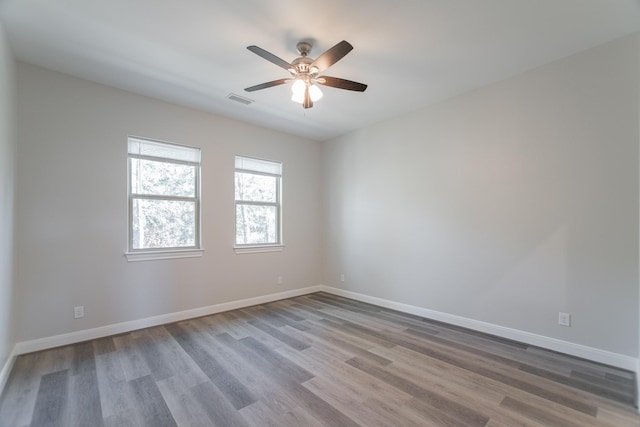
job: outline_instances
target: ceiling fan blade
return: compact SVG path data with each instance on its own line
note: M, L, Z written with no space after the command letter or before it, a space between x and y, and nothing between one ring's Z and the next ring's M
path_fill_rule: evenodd
M326 76L322 76L317 79L317 83L323 85L347 90L363 92L369 87L365 84L344 79L334 77Z
M318 72L322 72L341 59L354 48L349 42L343 40L319 56L310 66L318 68Z
M275 86L281 85L287 82L293 80L291 79L285 78L287 79L280 79L260 84L243 89L248 92L252 92L258 90L264 89Z
M247 46L247 49L261 57L286 70L288 70L292 68L291 64L269 52L255 45L250 45L252 46Z

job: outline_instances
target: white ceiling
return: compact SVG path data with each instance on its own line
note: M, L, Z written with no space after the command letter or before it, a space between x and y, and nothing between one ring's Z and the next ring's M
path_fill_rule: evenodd
M15 54L19 60L152 97L200 109L317 140L325 140L358 128L403 114L636 31L640 31L640 0L327 0L321 1L257 0L0 0L0 16ZM314 41L313 58L345 38L355 49L323 74L368 83L367 92L360 93L322 87L325 97L308 110L291 101L289 84L247 94L245 87L289 76L286 71L248 51L245 46L255 44L290 62L297 56L296 43L301 39ZM247 106L225 98L231 92L251 99L256 102Z

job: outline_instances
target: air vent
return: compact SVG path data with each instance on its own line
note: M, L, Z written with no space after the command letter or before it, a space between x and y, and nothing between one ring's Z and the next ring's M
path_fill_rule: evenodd
M228 99L241 103L245 105L248 105L254 102L253 100L231 93L227 96Z

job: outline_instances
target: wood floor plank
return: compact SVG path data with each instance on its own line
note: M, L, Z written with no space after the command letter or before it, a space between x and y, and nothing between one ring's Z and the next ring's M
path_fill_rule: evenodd
M605 376L577 370L573 370L570 374L569 377L580 379L586 382L594 384L606 389L615 390L620 390L627 393L632 394L634 384L631 382L616 380ZM626 398L622 399L626 401Z
M518 401L508 396L501 402L501 406L514 410L519 414L521 414L533 420L545 425L553 425L569 427L582 427L582 424L574 423L569 420L560 417L550 412L545 411L528 404Z
M420 317L326 293L319 293L278 301L19 356L16 361L0 400L0 426L18 427L47 425L104 427L185 426L389 426L559 426L640 427L640 417L634 407L636 386L635 373Z
M423 354L428 356L468 370L482 376L496 380L510 386L521 389L528 392L587 414L593 416L597 413L597 408L580 401L561 393L555 392L527 381L512 373L503 372L489 368L476 364L474 360L451 356L452 352L436 351L430 346L407 340L392 333L381 331L376 331L360 326L349 325L349 327L357 328L375 336L383 337L398 345Z
M312 311L304 310L304 307L299 299L290 299L286 300L277 301L273 303L274 307L285 310L296 315L297 316L306 320L320 320L324 317L314 314Z
M124 334L113 337L114 344L121 357L121 363L127 380L131 380L145 376L151 373L144 359L137 349L135 339L133 334Z
M94 351L96 355L106 354L111 352L116 351L116 348L112 337L107 337L102 339L98 339L93 341Z
M199 384L208 380L208 378L193 359L189 356L169 332L163 327L150 328L145 331L147 335L155 344L154 348L158 353L157 357L161 357L167 365L169 365L174 376L178 376L180 380L190 387Z
M312 391L299 384L294 384L292 388L301 403L301 406L312 413L315 417L320 419L326 426L356 427L360 425L353 420L338 409L330 404Z
M605 408L599 408L597 419L610 426L621 427L636 427L640 426L640 419L638 419L638 413L629 411L616 411Z
M274 368L286 371L297 383L301 383L309 379L313 378L313 374L278 354L251 337L240 339L239 342L254 352L262 358Z
M70 415L67 425L81 427L89 425L100 427L103 425L103 417L96 365L96 360L94 354L94 345L90 342L85 342L74 346L75 352L74 362L70 379L71 395L77 398L70 400L69 408Z
M138 421L137 411L130 410L127 411L108 416L104 418L104 427L143 427L145 424Z
M358 358L354 358L345 362L401 390L422 401L428 401L428 404L457 419L462 425L473 426L484 426L490 418L485 415L418 385L411 381L405 379L377 366L370 364L363 360Z
M272 336L245 323L240 327L244 330L243 336L252 336L261 342L268 347L272 349L277 348L283 345L283 343ZM206 330L209 335L213 336L218 335L222 333L227 333L219 328L207 328ZM202 325L205 318L201 319L195 319L187 323L198 325Z
M28 426L31 422L34 407L36 400L41 377L38 368L37 357L38 353L33 353L18 357L15 363L6 385L5 391L0 398L0 425L4 423L9 426Z
M467 426L457 417L455 415L442 410L420 399L414 398L404 407L408 412L416 415L423 419L425 425L444 426L448 427ZM486 423L481 425L485 427Z
M345 321L343 318L336 316L330 314L322 311L323 306L309 301L304 300L304 303L294 304L294 307L297 308L314 316L319 320L324 319L331 320L337 323L342 323Z
M240 339L246 337L251 336L251 333L247 331L246 324L243 320L238 320L238 314L233 312L224 312L216 315L224 325L224 329L225 329L227 333L236 339Z
M573 370L587 370L593 372L600 372L606 375L608 374L624 376L635 379L635 374L632 372L612 367L596 362L594 362L553 351L533 346L531 346L526 349L526 353L534 355L540 359L555 364L567 366Z
M120 362L120 355L117 351L96 355L96 370L98 387L100 392L101 406L105 424L118 425L124 414L128 414L127 418L131 420L131 425L137 425L136 417L129 416L135 413L135 407L132 393L124 372Z
M450 370L439 372L435 369L426 370L421 363L414 364L394 361L393 365L386 368L387 371L407 380L428 386L428 388L453 401L462 403L470 409L483 414L493 420L509 426L525 425L530 424L528 420L518 414L503 411L496 407L503 401L505 395L504 386L501 391L493 384L489 384L490 380L477 381L467 372L458 371L453 379ZM517 395L514 390L508 391Z
M142 357L155 381L159 381L171 377L175 373L171 364L167 362L159 350L157 342L159 340L154 340L145 334L135 339L135 344L139 353Z
M270 311L275 314L281 317L283 317L298 323L303 322L307 319L306 318L298 315L294 312L290 310L286 309L279 308L277 305L273 305Z
M376 413L368 410L361 400L357 399L355 395L348 393L346 388L341 387L341 384L337 384L319 377L315 377L302 385L316 395L360 425L375 427L384 427L388 425L386 421ZM400 419L395 420L398 424Z
M239 381L224 368L214 356L208 352L189 334L179 325L174 324L166 327L167 331L172 335L185 351L195 362L231 403L237 410L254 402L257 400L246 386Z
M129 382L133 391L133 395L136 401L138 407L142 415L145 427L173 427L177 425L167 405L151 375L137 378Z
M241 371L245 374L237 374L243 377L245 381L253 387L258 386L258 390L268 390L280 384L287 386L291 383L299 382L308 379L308 373L302 378L296 377L294 372L289 372L286 366L281 366L271 363L260 355L226 333L211 336L213 348L217 355L226 360L228 366L237 373ZM265 395L261 399L265 401Z
M384 421L384 425L390 426L417 427L424 427L425 423L424 419L412 412L406 411L404 405L397 406L397 405L390 404L386 401L376 397L372 397L367 399L363 402L363 406L369 411L377 416Z
M315 348L311 348L301 352L294 352L286 348L277 349L278 352L286 354L288 358L304 366L305 366L320 377L340 386L350 394L363 401L372 397L377 397L386 401L394 405L401 405L409 400L411 396L402 391L392 387L388 387L381 381L347 364L342 360L333 358L330 353L325 352L324 349Z
M329 334L323 329L315 328L311 328L304 332L315 337L320 341L324 341L328 344L345 351L353 356L359 356L372 362L377 364L384 365L389 364L390 360L384 358L368 351L372 346L368 345L364 348L360 347L354 343L354 341L349 342L334 334Z
M210 420L217 426L242 427L247 425L243 418L236 409L240 409L248 405L238 408L231 405L225 394L221 393L213 383L209 382L205 382L192 388L193 395L207 414Z
M185 425L192 426L213 426L213 423L201 405L195 398L190 387L183 381L179 377L175 376L157 382L157 386L165 401L174 419L179 426Z
M471 345L448 341L437 335L429 334L425 334L417 330L409 328L402 332L403 335L410 336L419 337L424 341L441 344L450 348L463 351L472 355L475 357L481 357L487 360L495 361L496 362L503 366L511 366L519 369L522 365L521 362L487 351L478 349Z
M536 423L534 420L527 421L513 412L506 412L494 407L499 405L506 395L549 411L557 413L559 417L574 421L586 426L598 424L595 419L591 416L530 394L518 388L507 387L502 383L488 378L475 375L469 371L434 360L429 360L427 356L414 353L407 349L397 348L392 358L394 362L390 370L409 379L414 379L422 383L430 383L430 387L438 389L449 389L455 393L451 398L457 395L457 400L467 402L471 405L482 405L493 420L509 426ZM390 351L386 349L375 349L385 356ZM598 415L603 408L598 407ZM592 404L585 398L585 403Z
M190 331L195 338L197 340L211 352L216 355L217 360L236 378L248 387L254 395L260 396L261 401L265 404L273 411L279 413L293 410L297 405L291 397L282 391L279 385L274 382L264 371L266 364L263 367L253 363L248 363L235 352L215 339L216 335L203 334ZM244 349L237 341L236 344ZM256 354L254 360L259 358Z
M31 427L65 427L67 424L67 415L69 370L64 370L44 375L40 383L31 422Z
M332 334L343 337L349 341L354 343L358 342L364 348L375 346L389 347L394 347L396 344L369 334L363 333L359 330L354 328L349 328L349 324L339 323L326 319L321 320L312 324L317 327L325 329L330 328Z
M550 379L558 383L568 385L595 394L631 405L634 403L633 395L631 395L629 389L625 394L624 390L617 390L602 386L591 381L585 381L579 377L567 377L542 369L529 366L521 366L520 370L545 378Z
M239 411L248 424L253 425L261 425L265 427L296 427L309 425L298 419L296 419L291 416L291 412L275 412L261 401L257 402L244 408ZM317 423L316 426L322 427L322 424Z
M279 340L285 344L297 350L302 350L309 347L309 344L299 340L285 333L281 330L257 319L252 319L247 322L254 327L270 335Z

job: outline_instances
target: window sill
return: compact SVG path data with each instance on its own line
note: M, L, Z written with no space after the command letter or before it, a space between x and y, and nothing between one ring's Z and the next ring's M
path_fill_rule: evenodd
M237 254L259 253L270 252L280 252L284 250L284 245L267 245L263 246L235 246L233 251Z
M203 255L204 249L187 249L183 250L170 250L152 251L130 252L124 252L128 262L148 261L157 260L170 259L187 258L200 257Z

